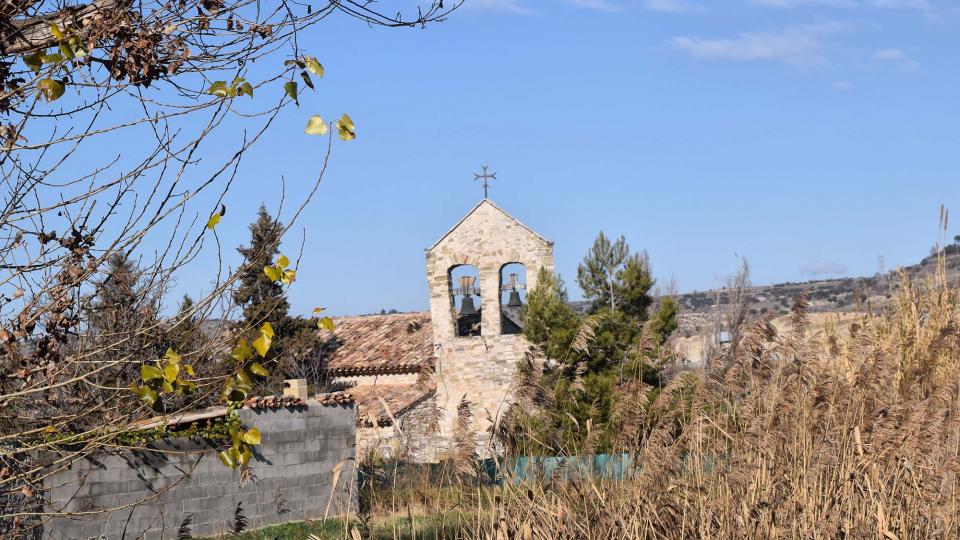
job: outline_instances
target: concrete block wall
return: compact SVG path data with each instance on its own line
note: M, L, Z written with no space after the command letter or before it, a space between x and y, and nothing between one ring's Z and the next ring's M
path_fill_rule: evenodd
M43 522L44 539L175 539L179 525L189 516L193 536L211 536L227 531L239 502L250 528L285 522L351 514L356 511L355 458L355 412L353 404L327 406L310 399L305 406L276 409L243 409L239 413L245 426L257 427L263 436L250 463L252 477L241 485L239 473L224 466L216 457L216 450L197 439L169 439L150 444L149 448L91 455L49 475L43 482L48 503L45 511L60 514Z

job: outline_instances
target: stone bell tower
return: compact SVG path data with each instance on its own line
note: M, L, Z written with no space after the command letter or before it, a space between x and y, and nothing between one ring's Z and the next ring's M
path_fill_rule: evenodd
M458 405L464 396L473 405L473 428L480 436L479 452L485 449L490 420L496 421L509 403L516 377L516 365L530 345L519 332L523 322L518 317L519 288L529 290L536 286L537 275L541 267L553 271L553 243L545 239L485 198L426 252L427 272L434 343L437 362L435 372L437 405L445 410L440 435L449 442L456 420Z

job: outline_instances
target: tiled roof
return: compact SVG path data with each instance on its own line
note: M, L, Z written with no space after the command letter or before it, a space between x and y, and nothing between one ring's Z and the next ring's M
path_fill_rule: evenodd
M335 330L331 338L325 346L326 367L332 375L377 375L414 373L433 368L435 361L430 313L404 313L400 314L349 317L334 319Z
M307 405L307 401L303 399L290 396L257 396L247 399L244 403L246 407L253 409L261 408L268 409L275 409L287 407L298 407ZM354 402L349 392L337 391L334 392L317 394L311 398L322 405L329 406Z
M347 390L353 398L357 408L358 424L368 426L376 425L387 426L392 424L391 415L395 420L412 407L434 394L436 387L432 381L427 383L401 384L383 384L363 385L352 387ZM389 414L385 406L389 409Z

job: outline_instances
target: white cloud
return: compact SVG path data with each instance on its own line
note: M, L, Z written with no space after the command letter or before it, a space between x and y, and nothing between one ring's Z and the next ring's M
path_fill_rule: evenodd
M847 267L839 263L834 261L814 259L803 266L800 270L800 274L811 276L838 275L843 275L847 273Z
M506 12L525 15L535 13L532 9L528 7L520 0L470 0L464 4L464 7L482 10Z
M764 6L780 8L796 8L804 6L824 6L847 7L854 7L858 5L858 0L749 0L750 3Z
M911 9L924 10L929 9L932 7L928 0L866 0L866 5L879 8L900 9Z
M846 81L836 81L833 85L833 89L838 92L844 93L848 93L854 90L854 86L852 82Z
M567 3L578 7L596 11L609 12L618 12L623 10L625 8L621 4L608 0L566 0Z
M903 9L924 10L932 8L928 0L747 0L751 3L770 7L783 8L797 8L805 6L820 6L854 8L855 7L867 7L885 9Z
M561 0L567 4L579 8L598 12L613 13L622 12L630 8L641 7L646 10L651 11L670 13L687 13L703 11L703 6L695 0ZM481 10L506 12L522 14L532 14L537 12L531 5L533 0L470 0L464 3L464 7Z
M905 71L916 71L920 69L920 63L909 57L906 53L899 49L882 49L874 52L872 57L875 61L893 64Z
M701 11L703 7L685 0L644 0L643 6L646 10L667 13L687 13Z
M819 52L825 47L820 37L839 31L840 25L832 23L822 25L788 28L776 33L767 32L743 33L734 38L707 38L680 36L672 38L668 44L696 58L726 60L768 60L800 65L818 64L826 61Z

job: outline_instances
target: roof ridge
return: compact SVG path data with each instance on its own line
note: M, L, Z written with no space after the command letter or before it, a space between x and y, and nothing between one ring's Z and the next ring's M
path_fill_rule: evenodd
M488 204L508 218L547 244L553 245L553 242L547 239L506 211L488 198L485 198L476 205L462 218L439 239L425 251L430 251L435 248L484 204Z

